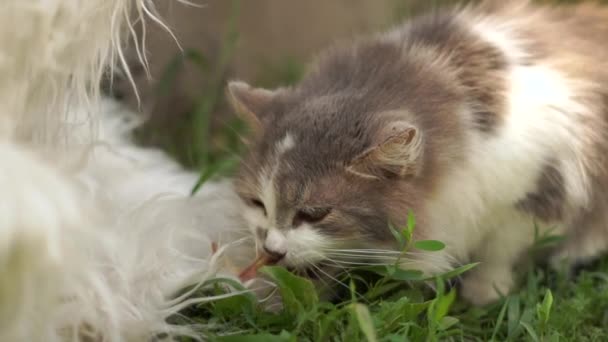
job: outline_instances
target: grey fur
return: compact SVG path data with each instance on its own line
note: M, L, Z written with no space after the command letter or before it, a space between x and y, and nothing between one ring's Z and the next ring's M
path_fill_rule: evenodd
M548 163L537 182L537 187L536 192L527 194L526 198L517 203L518 208L536 217L545 223L555 222L564 218L564 209L566 192L563 177L561 171L554 165Z

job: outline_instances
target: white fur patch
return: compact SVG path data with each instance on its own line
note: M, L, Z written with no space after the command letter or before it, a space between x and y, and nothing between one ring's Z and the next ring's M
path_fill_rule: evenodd
M276 193L274 183L274 177L276 173L277 169L277 164L269 171L263 172L260 174L260 178L259 182L260 186L260 199L265 205L268 222L272 223L276 221ZM267 225L262 228L267 229L269 228Z
M528 53L521 48L522 41L520 41L513 39L513 31L517 27L517 22L505 21L504 18L485 17L476 19L471 26L472 30L487 42L499 48L505 55L509 63L515 64L523 60L528 57ZM464 20L470 20L470 18L464 18Z
M279 169L280 159L283 153L291 149L295 146L295 141L293 137L290 133L287 133L281 141L277 143L275 147L277 153L274 159L273 164L269 169L263 170L260 174L259 185L260 183L260 197L266 208L268 218L268 222L272 225L276 225L276 208L277 202L276 195L276 191L274 183L274 178ZM268 229L268 225L266 225L262 228Z
M565 177L567 198L578 203L587 203L588 187L581 160L583 143L574 138L584 136L583 132L575 132L583 127L578 122L582 116L589 115L589 110L575 99L575 89L565 77L548 66L538 65L534 66L513 66L509 73L508 110L494 137L479 136L477 132L470 134L468 145L468 160L462 165L456 165L440 186L441 191L429 202L428 213L442 213L431 217L429 232L432 238L447 242L447 249L437 254L449 256L446 260L454 257L461 262L466 261L472 252L483 261L504 272L510 272L511 262L533 242L534 225L532 218L522 214L515 208L515 204L527 194L535 191L538 178L547 162L556 157L560 157ZM539 227L544 228L557 228L556 234L565 227Z
M287 231L286 235L288 247L288 253L286 257L285 262L290 265L304 267L315 263L324 259L324 251L331 246L331 241L308 224L304 224L297 228Z
M264 243L264 247L270 251L279 254L286 254L288 251L288 243L286 237L278 229L274 228L268 230L268 233Z
M286 152L295 147L295 141L293 137L290 133L287 133L283 139L277 144L276 149L279 154L282 154Z
M157 21L151 0L4 0L0 12L0 75L0 181L2 188L0 231L0 341L69 341L85 338L108 341L143 341L162 333L172 340L172 333L192 333L187 326L171 326L166 319L193 301L184 296L172 298L179 290L209 278L219 266L218 260L229 251L223 242L237 240L235 230L242 233L240 220L228 214L236 202L230 186L207 183L194 198L189 193L198 176L183 169L160 150L134 147L128 125L121 120L134 115L119 107L98 101L101 78L118 63L127 61L121 48L128 39L130 24ZM218 253L211 257L211 242L223 244ZM249 250L238 248L241 255Z

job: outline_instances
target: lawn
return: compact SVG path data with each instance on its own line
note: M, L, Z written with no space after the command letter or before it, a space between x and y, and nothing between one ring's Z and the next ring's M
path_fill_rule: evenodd
M184 317L176 317L176 322L201 322L204 335L213 341L434 341L608 341L608 288L608 259L597 262L573 273L557 272L533 263L520 267L520 289L491 306L481 308L471 307L458 299L458 280L472 265L437 278L424 280L415 272L388 267L354 271L335 282L335 287L341 290L340 297L330 302L320 300L315 287L306 279L300 278L280 268L268 267L262 271L277 283L285 306L281 312L266 312L251 294L243 294L190 308L183 312ZM225 40L215 65L210 65L202 52L188 50L169 65L159 84L159 95L169 86L184 63L193 63L200 66L201 76L209 80L192 110L174 132L151 131L145 127L139 134L144 141L151 136L157 137L156 143L164 147L186 165L201 170L199 185L215 177L229 176L243 148L237 135L246 134L244 125L236 119L224 119L220 129L211 129L215 113L226 110L223 94L225 72L239 37L235 19L227 24ZM268 67L259 84L270 86L295 82L305 69L300 62L286 57L283 62ZM225 286L240 287L227 280L217 279L206 290L215 293L223 292ZM395 229L397 239L402 239L406 250L407 231L416 228L414 223L402 230ZM539 237L536 245L540 248L557 240L550 237ZM407 8L400 8L402 17L408 14ZM238 14L238 5L234 11L234 19ZM427 248L441 248L436 245Z
M339 299L331 302L319 300L314 288L308 279L300 278L280 268L266 268L263 272L277 283L285 305L282 311L274 313L262 310L252 295L244 294L191 308L183 313L192 320L205 324L204 334L214 341L594 341L608 341L608 331L604 328L608 322L608 263L603 261L575 275L568 276L531 266L522 275L520 290L485 308L470 307L458 299L456 287L448 290L439 279L433 289L416 278L416 273L402 272L386 272L385 276L377 277L354 274L344 280L341 286L347 287ZM223 293L222 287L216 286L216 294Z

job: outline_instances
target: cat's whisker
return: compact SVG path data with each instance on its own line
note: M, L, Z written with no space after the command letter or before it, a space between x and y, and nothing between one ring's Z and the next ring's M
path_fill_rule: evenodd
M341 286L351 291L350 286L349 286L328 273L322 270L322 268L312 263L310 265L324 275L330 279L334 281ZM355 294L360 297L362 295L355 291Z
M325 260L330 261L334 263L343 267L346 265L369 266L374 266L385 265L389 264L395 260L389 260L386 262L370 262L365 260L357 261L352 260L354 259L346 260L341 260L334 255L330 253L323 254L318 252L312 251L308 251L305 253L298 253L296 257L299 259L308 260ZM351 256L351 258L355 258L358 256ZM309 261L308 263L313 263Z
M390 263L383 263L363 262L355 262L339 260L335 260L333 261L342 265L346 265L363 266L384 266L392 264Z
M400 253L385 253L381 252L377 253L362 252L354 251L349 251L341 250L343 251L333 250L327 250L324 252L329 253L336 253L353 255L372 256L390 256L392 257L400 255Z
M351 265L352 266L380 266L389 265L393 263L391 262L370 262L363 260L359 261L347 260L342 260L334 258L330 258L326 257L325 260L328 260L336 264L343 266Z
M369 252L376 253L380 252L395 253L401 253L398 251L394 250L390 250L374 248L332 248L334 249L329 249L327 250L344 251L356 251Z
M393 260L376 260L354 259L349 259L333 257L332 261L339 263L343 265L367 265L371 266L384 265L388 265L393 264L396 262Z
M341 270L345 270L345 266L338 263L337 262L337 261L331 258L327 257L325 257L325 258L317 263L320 265L322 265L335 268Z
M361 262L372 263L378 263L387 264L394 263L399 258L392 256L387 257L383 256L371 256L359 255L337 254L327 253L324 257L330 257L336 260L340 260L346 262L356 262L363 263Z
M315 276L319 281L321 281L324 286L331 291L334 295L338 294L334 287L320 274L320 267L317 266L313 263L309 263L309 269Z
M358 253L363 255L370 254L383 254L398 255L403 253L399 251L373 249L326 249L327 252L341 252Z
M270 293L258 301L261 303L264 303L272 299L274 296L279 290L279 288L275 286L270 292Z
M398 257L396 256L392 256L372 255L350 254L348 253L327 253L327 255L338 256L336 257L353 258L362 258L371 259L390 260L388 259L394 260Z

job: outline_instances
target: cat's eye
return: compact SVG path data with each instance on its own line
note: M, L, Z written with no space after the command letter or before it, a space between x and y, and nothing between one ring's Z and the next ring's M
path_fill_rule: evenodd
M326 218L331 212L331 208L327 207L319 207L315 208L308 208L299 210L294 217L293 222L293 226L296 227L304 223L314 224L319 222Z
M258 199L254 198L248 198L246 201L249 206L255 207L263 211L264 213L265 216L266 214L266 209L264 203Z

